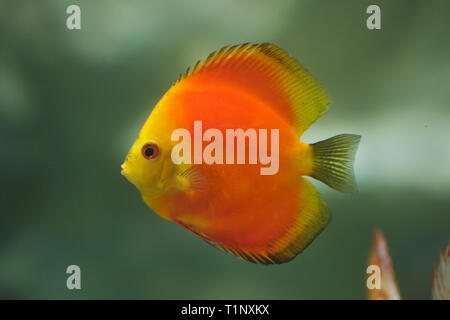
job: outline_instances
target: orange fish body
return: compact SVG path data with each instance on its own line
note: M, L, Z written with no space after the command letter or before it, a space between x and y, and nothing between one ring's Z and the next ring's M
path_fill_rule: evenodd
M284 51L270 44L244 45L223 48L180 78L159 102L144 126L124 165L125 174L140 190L146 203L158 214L192 232L210 244L250 261L266 264L281 263L289 261L305 248L329 222L330 216L328 208L312 185L301 176L313 176L342 191L351 191L353 182L350 171L359 136L344 135L313 145L300 142L300 135L327 109L328 97L312 76ZM238 165L236 145L231 151L224 138L224 158L231 152L234 163L195 163L194 154L190 155L193 165L181 167L168 160L169 152L177 142L171 139L171 133L178 128L184 128L195 134L195 121L201 122L202 134L209 129L215 129L221 132L223 137L227 137L226 129L267 131L268 155L277 151L278 169L275 174L261 174L261 165L250 164L250 138L246 137L245 163ZM135 154L134 149L139 150L147 137L152 137L158 144L166 146L160 157L166 159L158 170L168 172L159 184L164 185L163 191L146 193L136 178L127 164L140 156ZM172 177L188 177L195 168L195 175L205 182L201 188L178 188ZM271 144L270 130L278 130L278 150ZM202 146L197 150L203 151L209 142L202 141Z

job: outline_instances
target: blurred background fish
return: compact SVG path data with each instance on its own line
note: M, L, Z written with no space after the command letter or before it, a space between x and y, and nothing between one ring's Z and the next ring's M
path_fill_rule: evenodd
M448 37L450 2L409 0L377 1L381 9L381 30L368 30L366 26L368 0L214 1L146 1L142 0L76 1L81 7L81 30L66 30L66 8L75 1L28 1L2 0L0 4L0 166L0 298L255 298L268 299L365 298L364 276L371 229L377 224L389 238L389 250L395 261L395 271L403 299L430 299L430 276L450 231L450 148L446 147L450 136L450 66ZM187 64L224 45L246 41L275 43L299 59L327 89L333 100L330 110L304 134L303 141L310 143L328 138L339 132L356 132L364 137L355 168L359 193L351 196L341 194L311 180L336 213L327 229L305 252L290 263L272 268L265 268L234 259L202 243L190 234L148 212L144 203L136 200L137 193L116 171L148 113ZM82 271L82 291L70 291L65 287L66 269L69 264L78 264Z
M400 300L401 298L395 275L391 257L389 253L386 240L382 232L378 228L374 228L373 234L372 247L369 254L366 285L367 289L367 300ZM450 263L447 261L450 254L450 242L448 242L443 253L440 253L438 262L432 274L431 295L431 300L450 300ZM378 270L373 268L378 266Z
M433 300L450 300L450 263L449 259L450 255L450 240L446 246L443 252L439 254L439 259L433 273L432 290L431 294Z
M379 267L380 273L379 272L380 279L379 288L369 288L367 285L367 298L370 300L400 300L400 294L396 282L394 270L385 237L379 229L375 228L373 234L372 247L369 254L368 266L375 266Z

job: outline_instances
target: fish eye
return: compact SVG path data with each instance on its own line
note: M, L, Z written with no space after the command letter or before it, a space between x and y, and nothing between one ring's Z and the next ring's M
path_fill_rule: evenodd
M152 143L146 143L142 148L142 154L145 159L150 160L155 160L157 157L158 159L159 153L160 153L159 148L156 144Z

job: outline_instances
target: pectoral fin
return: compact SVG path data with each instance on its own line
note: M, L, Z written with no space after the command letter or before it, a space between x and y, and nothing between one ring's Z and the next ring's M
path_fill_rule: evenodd
M201 171L200 167L196 166L191 166L186 169L180 172L176 179L176 187L180 190L188 192L191 191L199 191L206 190L208 186L207 180Z
M271 260L278 264L287 262L291 260L305 249L319 234L328 224L331 219L331 214L325 202L310 182L303 178L301 178L301 195L303 204L294 223L287 232L285 236L274 246L277 250L268 254Z

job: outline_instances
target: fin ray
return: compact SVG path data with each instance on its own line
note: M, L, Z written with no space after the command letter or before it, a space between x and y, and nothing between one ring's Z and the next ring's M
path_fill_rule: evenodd
M178 177L178 188L187 191L200 191L204 190L208 188L208 184L205 177L197 166L191 166L180 173Z

